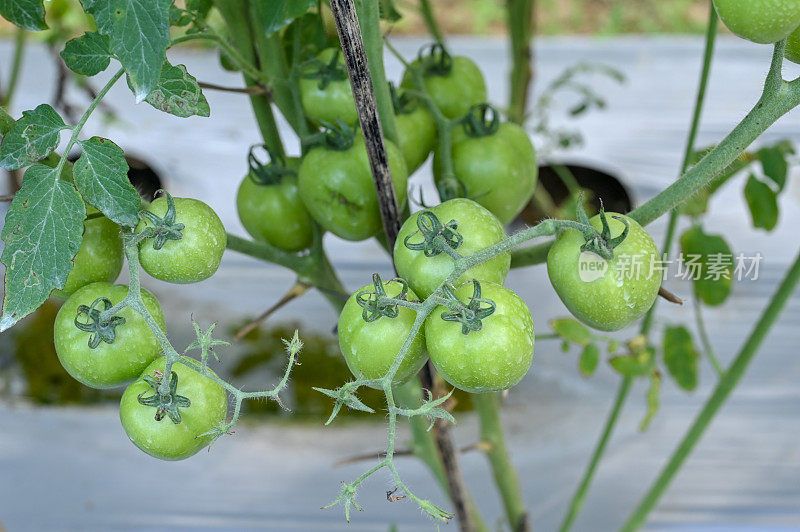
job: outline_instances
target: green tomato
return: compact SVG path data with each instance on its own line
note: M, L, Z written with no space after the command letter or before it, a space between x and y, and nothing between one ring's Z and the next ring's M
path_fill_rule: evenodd
M538 174L538 167L534 148L526 132L518 125L511 123L502 123L496 132L487 136L473 137L467 135L461 127L454 131L452 147L453 169L455 176L463 183L466 195L492 212L505 225L516 218L530 200L536 185ZM437 152L434 158L434 175L438 184L442 178L442 154Z
M283 176L279 184L259 184L248 174L241 183L237 193L237 210L240 220L247 231L254 239L264 241L282 250L294 252L308 248L313 242L313 224L311 218L302 201L299 194L296 176L290 175ZM288 167L295 168L300 165L298 159L289 159Z
M298 174L298 183L300 195L312 217L325 229L344 239L354 241L364 240L377 234L382 228L378 200L363 139L358 135L351 146L341 151L324 146L317 147L308 152L303 159ZM406 199L407 169L400 150L392 143L387 141L386 148L398 203L402 206Z
M172 370L178 377L176 394L187 398L190 402L189 407L179 407L180 423L175 423L168 415L156 421L156 407L143 405L139 401L139 396L146 397L153 395L153 388L142 377L130 384L123 394L120 405L120 416L123 428L130 439L138 448L150 455L163 460L180 460L188 458L213 442L213 436L204 434L224 423L227 413L227 396L223 387L200 373L201 369L198 363L190 359L182 358L180 362L173 364ZM166 359L161 357L148 366L142 374L152 376L165 371Z
M115 315L124 318L125 322L115 327L115 337L113 343L101 342L94 350L88 345L91 333L80 330L75 324L79 306L84 305L90 307L97 298L107 298L114 305L122 301L128 294L128 287L123 285L112 285L106 282L97 282L82 287L69 297L57 314L54 325L54 344L59 360L68 373L83 384L96 388L110 388L124 384L138 377L144 368L161 354L161 347L155 335L140 315L128 306ZM148 311L162 330L166 329L163 313L156 297L142 289L142 297ZM80 316L79 321L88 322L87 316Z
M785 52L785 57L791 61L800 64L800 26L795 30L788 36Z
M764 44L774 43L785 38L800 26L800 0L714 0L714 4L720 18L733 33L752 42Z
M437 143L437 133L436 124L431 113L420 103L411 112L396 114L396 127L398 139L398 144L403 155L407 166L409 175L413 174L425 161Z
M624 231L624 224L613 216L624 218L629 224L629 234L613 251L614 258L607 261L591 251L580 251L586 240L579 231L571 229L565 231L559 236L549 252L547 259L547 269L552 286L569 311L581 321L590 326L603 331L620 330L645 314L653 304L658 293L662 278L659 251L650 235L634 220L626 216L613 213L606 213L612 239ZM601 215L596 215L589 221L599 232L602 228Z
M425 299L447 278L453 268L453 259L444 252L432 257L425 256L424 251L409 249L405 244L405 238L410 237L408 242L416 244L423 241L423 237L418 232L417 220L420 213L418 212L409 217L401 228L395 243L393 255L398 274L407 281L416 294ZM454 219L458 224L457 232L463 236L463 241L456 251L464 256L472 255L502 241L506 236L503 226L492 213L474 201L463 198L456 198L426 210L432 212L443 225ZM510 266L510 253L503 253L470 269L459 278L458 283L476 278L481 281L489 281L502 284L507 276Z
M482 73L475 63L470 58L459 56L452 56L452 65L449 72L443 74L431 69L426 69L423 73L423 81L426 91L440 110L447 118L454 119L460 118L466 114L472 106L487 101L486 85ZM401 84L402 88L414 88L413 76L410 71L406 71ZM419 58L411 64L410 68L418 68L421 64Z
M327 48L318 54L314 63L306 65L302 71L299 81L299 85L302 105L308 118L318 123L322 122L335 123L339 119L349 125L353 125L359 120L350 83L341 50L334 48ZM338 72L334 79L322 80L316 77L303 77L314 73L319 65L327 65L332 61L334 54L338 54L338 59L334 69Z
M154 278L173 283L183 284L197 282L208 278L215 273L219 266L227 243L227 234L223 225L216 213L206 204L199 200L188 198L174 198L176 213L175 223L185 224L181 238L177 240L166 240L161 249L155 249L155 240L149 237L141 242L139 250L139 258L143 269ZM150 204L146 210L163 218L167 210L167 201L165 197L159 197ZM151 221L144 219L136 226L136 233L153 226Z
M119 277L123 264L123 244L119 234L121 228L112 221L105 217L87 219L84 223L83 239L79 250L73 261L74 265L62 289L53 291L56 296L67 297L80 288L94 282L102 281L112 283Z
M513 292L501 285L489 282L481 282L481 298L492 300L496 306L495 311L488 317L481 319L481 329L464 334L461 322L442 320L442 314L450 311L447 307L437 306L425 321L425 336L431 360L444 379L457 388L472 393L498 392L513 387L524 377L532 364L534 347L534 325L529 309L523 300ZM473 283L465 283L455 291L460 300L466 303L473 295Z
M394 318L383 316L374 321L366 322L362 316L362 308L357 301L358 293L374 292L375 288L372 283L362 287L349 297L339 317L338 328L339 345L348 367L356 378L379 379L386 375L410 332L416 317L416 312L406 307L398 307L398 316ZM402 384L418 373L427 360L424 335L420 329L415 337L402 362L393 380L393 386ZM402 287L401 283L394 281L382 283L387 296L396 297L400 294ZM412 301L419 298L410 290L405 299Z

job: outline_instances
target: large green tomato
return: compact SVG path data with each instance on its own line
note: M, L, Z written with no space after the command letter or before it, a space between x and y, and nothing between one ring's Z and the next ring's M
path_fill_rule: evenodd
M316 60L305 65L300 74L299 85L302 104L308 118L318 123L323 121L333 124L339 119L352 126L359 120L350 83L341 50L334 48L328 48L318 54ZM328 73L328 78L321 78L313 75L321 68L323 69L322 77ZM331 65L334 55L338 56L337 63Z
M65 298L80 288L91 283L103 281L110 283L115 281L120 274L123 264L123 245L120 235L120 227L104 216L99 218L87 219L84 223L83 239L79 250L73 261L74 265L62 290L54 290L54 294Z
M405 160L409 175L413 174L425 161L436 145L437 137L436 124L431 114L422 104L418 104L411 110L407 112L401 112L396 115L396 127L398 138L398 143Z
M282 250L294 252L308 248L313 242L313 222L299 195L296 175L283 175L278 184L260 184L250 172L241 183L237 193L237 210L241 221L246 230L254 239L264 241ZM287 167L295 169L299 166L299 159L292 158L287 161Z
M720 18L733 33L743 38L756 43L767 44L782 40L800 26L800 0L714 0L714 4Z
M190 359L184 359L172 365L172 370L178 377L176 394L189 400L190 404L186 407L179 407L180 423L175 423L168 415L156 421L157 408L139 403L139 397L148 397L154 395L153 388L141 377L127 387L122 397L120 407L120 416L123 428L130 439L138 448L150 455L163 460L183 460L195 454L213 441L213 435L203 435L224 423L227 413L227 396L223 387L200 373L200 365ZM148 366L141 376L153 376L158 372L162 375L165 369L166 359L161 357Z
M152 331L141 316L128 306L116 315L126 320L114 328L115 336L113 343L100 342L93 350L89 345L91 333L80 330L75 324L79 305L90 307L98 298L106 298L114 305L122 301L128 294L128 286L97 282L82 287L69 297L57 314L54 325L54 338L55 350L62 365L70 375L82 383L95 388L108 388L118 386L137 378L145 367L161 354L160 344ZM146 307L162 330L166 329L163 313L156 297L142 289L142 296ZM82 315L79 319L82 323L88 322L87 317Z
M513 292L502 286L491 282L481 282L481 298L492 300L496 304L495 312L481 320L481 328L464 334L462 324L457 321L446 321L441 316L451 311L445 306L437 306L426 319L425 330L426 341L432 362L445 380L457 388L472 393L481 393L501 391L516 385L525 375L532 365L534 346L534 325L529 309L523 300ZM467 303L473 295L473 283L465 283L455 291L460 300Z
M440 62L429 55L422 62L418 59L413 62L409 68L416 68L421 67L423 71L423 82L426 90L442 113L448 118L456 119L465 115L473 105L485 102L487 98L487 92L485 82L481 71L473 61L467 57L455 56L448 58L453 60L448 69L447 64L442 67ZM401 84L402 88L415 88L413 77L410 71L406 71Z
M406 307L398 307L398 313L396 317L381 316L374 321L366 322L362 315L363 309L357 301L359 294L376 291L374 284L368 284L355 291L347 301L340 315L338 325L338 335L340 348L348 366L356 378L379 379L386 375L410 332L416 317L416 312ZM401 385L418 373L427 360L424 335L421 329L415 337L400 366L393 380L393 385ZM396 297L401 293L402 283L389 281L382 284L387 296ZM413 301L419 298L410 290L406 295L407 300Z
M227 243L227 234L223 225L216 213L206 204L199 200L188 198L174 198L176 213L175 222L184 225L181 238L177 240L166 240L160 249L155 249L155 238L147 238L140 243L139 256L142 268L153 277L168 282L182 284L197 282L206 279L215 273L219 266ZM166 197L159 197L150 204L146 210L163 218L168 209ZM154 225L150 220L144 219L136 226L136 233Z
M364 240L377 234L382 227L377 196L363 139L360 135L355 138L351 147L339 150L324 146L313 148L303 159L298 174L298 182L300 195L312 217L325 229L344 239L354 241ZM386 148L398 203L402 206L406 199L407 169L400 150L392 143L387 141Z
M795 30L788 36L785 52L785 57L791 61L800 64L800 26Z
M452 147L453 169L455 176L463 183L466 195L491 211L504 224L511 223L528 203L534 191L538 175L538 167L534 148L526 132L518 125L511 123L501 123L496 132L483 136L469 136L461 127L454 131ZM434 173L437 183L442 179L441 153L436 152L434 159Z
M630 226L629 234L613 251L613 259L607 261L591 251L581 251L586 240L579 231L571 229L564 231L558 238L550 250L547 259L547 271L553 287L565 305L574 316L589 326L605 331L613 331L621 329L645 314L653 304L658 294L663 272L660 267L660 254L652 238L637 222L626 216L613 213L606 213L612 239L622 234L625 225L614 216L625 218ZM599 231L603 228L599 214L590 219L592 225Z
M393 255L398 274L407 281L416 294L425 299L448 277L453 267L453 259L444 252L431 257L426 257L423 250L408 249L404 241L409 237L409 243L416 244L424 240L418 229L417 221L421 211L410 216L402 226L395 243ZM463 236L463 241L456 251L464 256L472 255L502 241L506 236L503 226L492 213L474 201L463 198L456 198L426 210L432 212L443 225L454 219L458 224L457 232ZM458 282L466 281L474 278L503 284L510 267L510 253L503 253L474 267L461 276Z

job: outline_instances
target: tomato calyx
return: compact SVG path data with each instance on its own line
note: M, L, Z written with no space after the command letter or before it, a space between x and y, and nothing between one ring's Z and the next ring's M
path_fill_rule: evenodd
M154 226L145 230L152 231L152 237L154 241L153 246L154 250L160 250L167 240L180 240L182 237L182 231L185 227L184 224L176 222L176 210L174 201L171 195L167 192L163 191L167 201L167 210L163 217L159 217L146 209L139 212L139 216L152 224Z
M499 113L493 106L487 103L483 103L472 106L462 120L463 128L467 135L474 138L478 138L493 135L498 131L500 124Z
M482 321L494 313L496 309L496 304L492 299L481 298L481 287L480 283L477 279L473 279L473 294L470 298L468 303L466 304L460 300L452 287L448 285L444 285L444 295L450 310L442 312L441 317L444 321L456 321L462 323L462 334L466 335L473 331L479 331L482 327Z
M296 175L296 171L286 167L286 160L281 154L272 150L265 144L256 144L250 147L248 154L248 162L249 172L248 176L255 184L263 186L275 185L280 184L284 176L291 175ZM256 156L255 151L260 148L264 150L269 157L269 161L262 161Z
M399 315L398 300L405 300L407 294L409 289L408 284L403 278L396 278L389 282L397 282L401 284L401 292L394 298L388 297L385 290L379 274L375 273L373 277L374 291L364 290L360 292L356 295L356 301L362 308L362 318L367 323L375 321L384 316L391 319L395 318Z
M337 81L342 81L348 79L347 71L339 64L339 60L341 51L337 48L334 52L331 58L327 63L316 57L308 60L303 64L301 77L307 79L318 79L318 89L323 90L332 82Z
M436 215L430 211L425 210L419 213L417 220L417 231L405 237L404 244L407 248L416 251L422 251L426 257L433 257L443 252L440 242L454 250L458 249L463 242L463 236L457 231L458 223L456 220L451 220L445 224L442 224ZM417 243L410 242L411 238L418 234L422 235L424 241ZM438 241L437 237L442 237Z
M418 55L422 70L423 76L445 76L449 74L452 69L453 63L452 58L445 48L443 44L439 42L435 42L424 46L420 50Z
M112 316L107 319L102 319L102 313L112 308L114 304L108 299L103 297L95 300L90 306L84 305L80 305L77 310L77 314L74 321L75 326L82 331L91 333L88 344L91 349L97 348L101 342L112 344L116 337L116 327L125 323L125 318L118 316ZM85 322L80 320L81 316L86 316L89 320Z
M176 372L172 371L169 383L169 391L166 395L159 392L160 385L164 376L158 373L154 376L146 375L141 378L149 384L153 392L152 396L144 397L150 390L143 392L137 396L138 402L144 406L151 406L156 408L155 421L161 421L166 415L170 418L174 424L181 424L181 416L179 408L187 408L191 406L191 401L186 397L177 394L178 376Z
M333 123L321 121L323 130L304 138L302 143L304 152L314 147L323 146L328 149L339 151L345 151L349 149L354 145L355 135L355 129L340 119Z
M389 82L390 95L392 100L393 107L395 115L406 114L410 114L420 107L420 98L408 91L399 92L393 83Z
M612 238L610 229L604 209L601 207L599 214L602 225L602 229L600 233L591 225L588 217L582 206L581 201L579 201L577 211L578 222L587 228L584 232L585 243L581 247L581 251L587 251L592 252L602 257L607 260L613 259L614 255L613 250L627 238L630 228L628 221L624 217L616 216L611 216L620 221L625 227L621 234L616 237Z

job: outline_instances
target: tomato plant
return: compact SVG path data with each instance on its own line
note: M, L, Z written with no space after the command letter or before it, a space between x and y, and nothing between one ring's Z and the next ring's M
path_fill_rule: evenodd
M348 299L339 317L338 326L339 345L348 366L356 378L379 379L387 373L411 330L415 317L415 311L405 307L381 308L376 305L376 294L381 293L393 298L399 297L412 301L417 300L417 296L402 283L395 281L381 282L379 276L373 284L365 285L354 292ZM424 335L419 331L415 336L393 380L394 385L402 384L417 374L427 360Z
M714 0L714 5L720 18L733 33L743 38L757 43L766 44L773 43L784 39L800 25L800 0L750 0L745 2L736 0Z
M143 269L152 276L163 281L182 284L201 281L213 275L219 267L226 244L226 231L218 216L206 203L190 198L173 198L165 196L156 199L143 212L147 214L137 226L136 231L140 232L149 229L155 230L155 235L142 241L139 250L139 257Z
M605 331L619 330L645 314L657 297L663 274L657 263L660 257L658 249L649 234L632 218L619 214L602 212L590 219L591 225L602 233L589 240L579 231L567 230L560 235L548 253L547 262L548 275L553 287L565 305L575 317L594 328Z
M444 252L434 252L432 240L441 233L445 238L457 231L463 240L450 240L448 245L453 245L460 254L473 254L501 241L506 237L503 227L493 214L472 200L461 198L455 198L432 208L412 214L401 227L394 246L394 260L399 275L407 280L413 291L422 297L428 297L446 278L452 269L452 259ZM504 253L474 267L463 274L458 282L474 278L503 284L510 267L510 254ZM437 218L435 223L426 213L431 213Z
M534 326L530 311L524 301L512 291L500 285L489 282L464 283L454 293L462 303L461 308L452 309L448 306L437 306L425 321L426 344L433 363L446 381L458 388L471 393L482 393L502 391L514 386L525 376L532 364L534 348Z
M313 222L299 195L296 172L300 162L298 158L289 158L284 166L280 162L263 165L254 160L251 153L251 170L242 181L237 192L237 212L244 227L253 238L264 241L282 250L293 252L307 249L313 242Z
M146 367L139 378L126 388L120 403L120 418L124 429L133 444L151 456L164 460L182 460L194 455L213 441L212 430L223 425L227 414L227 396L224 388L201 373L196 361L182 360L172 365L170 376L165 373L166 358L159 358ZM158 392L162 379L168 379L170 385L168 394L163 398Z
M70 375L82 383L95 388L108 388L122 385L138 377L144 368L160 355L161 347L156 337L142 317L130 308L124 308L104 321L100 318L99 313L121 303L128 294L128 286L115 285L105 282L95 282L82 287L70 296L58 312L54 326L54 344L60 362ZM142 291L142 297L147 310L161 329L166 330L163 312L156 298L148 292Z
M67 297L80 288L94 282L103 281L113 283L122 271L123 261L122 241L119 235L120 227L103 216L85 220L83 237L80 248L73 261L74 265L63 288L54 292L58 296Z

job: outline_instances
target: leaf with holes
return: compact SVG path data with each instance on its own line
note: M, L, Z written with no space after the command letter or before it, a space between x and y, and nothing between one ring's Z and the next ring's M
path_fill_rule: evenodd
M0 15L21 28L32 31L35 31L47 29L45 18L45 12L42 0L0 0Z
M21 188L12 200L2 231L5 248L0 259L6 267L5 286L5 296L0 323L0 332L4 331L35 310L48 298L52 290L62 288L73 265L72 260L80 248L86 213L84 203L74 185L59 179L55 169L36 163L26 171Z
M567 341L577 343L584 346L588 345L592 340L592 334L589 329L577 320L570 318L560 318L551 321L551 326L557 335Z
M105 70L109 66L112 55L110 51L110 41L107 36L96 32L88 32L83 35L67 42L64 49L60 54L68 68L79 74L87 76L93 76Z
M698 361L700 356L696 350L690 332L683 326L666 327L663 340L664 361L668 371L677 384L686 391L692 391L696 389L698 384Z
M188 73L184 65L173 66L165 62L157 85L144 100L157 109L183 118L195 115L204 117L208 117L210 113L210 107L195 78Z
M86 12L94 16L98 31L110 38L110 50L118 58L131 80L137 102L142 102L157 85L169 42L169 8L174 0L84 0L83 4Z
M22 118L15 122L8 133L4 136L3 141L0 145L0 167L9 170L15 170L32 164L46 157L59 144L59 132L69 128L58 114L50 105L42 104L32 110L24 111Z
M94 207L103 212L108 218L121 225L129 227L136 226L141 203L139 195L129 181L127 175L129 167L125 159L123 150L110 140L98 137L94 137L88 140L80 142L83 153L73 166L73 174L75 183L86 201Z
M591 343L584 347L579 360L579 368L582 374L586 377L590 377L595 371L598 366L600 357L600 351L598 345Z
M750 211L753 225L756 228L760 228L770 231L776 227L779 216L779 210L777 202L777 195L768 184L761 181L751 174L744 189L744 195Z
M295 19L303 15L311 7L317 5L317 0L271 0L266 2L256 2L256 14L264 31L268 34L273 33L281 29L290 23Z

